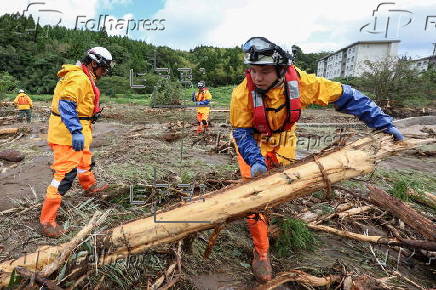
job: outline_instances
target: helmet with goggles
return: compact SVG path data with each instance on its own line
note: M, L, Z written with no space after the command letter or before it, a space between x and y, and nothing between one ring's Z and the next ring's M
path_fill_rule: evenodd
M251 65L282 65L286 66L292 64L292 55L282 49L282 48L263 37L251 37L242 47L244 54L244 63Z
M202 81L201 81L197 83L197 87L200 88L204 88L205 87L205 83Z
M89 49L86 54L85 60L88 60L84 62L86 63L92 61L92 60L96 62L98 66L103 67L107 69L112 68L114 64L111 53L105 48L103 47L95 47L90 49Z

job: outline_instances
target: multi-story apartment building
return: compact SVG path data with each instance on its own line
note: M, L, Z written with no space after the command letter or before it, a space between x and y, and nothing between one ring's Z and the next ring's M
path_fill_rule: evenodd
M398 57L398 45L401 40L382 40L380 41L362 41L356 42L331 54L326 56L318 61L317 72L317 76L324 77L330 79L338 77L356 77L361 75L365 69L364 63L366 60L373 61L381 60L387 57Z
M426 71L431 68L435 69L436 67L436 55L431 56L414 60L410 60L410 68L416 70L418 73Z

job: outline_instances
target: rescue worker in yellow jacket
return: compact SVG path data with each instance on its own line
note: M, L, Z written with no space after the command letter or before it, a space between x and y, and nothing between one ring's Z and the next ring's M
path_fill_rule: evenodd
M211 94L203 81L197 83L198 91L192 93L192 101L196 103L197 107L197 120L198 124L196 133L203 133L207 130L209 123L208 121L210 109L209 103L212 98Z
M91 170L91 157L90 146L92 142L92 125L101 113L99 104L100 92L94 83L105 75L112 65L112 56L106 48L96 47L88 50L83 60L75 65L63 65L58 74L59 80L56 86L51 106L52 112L49 119L48 142L54 154L54 161L51 167L54 171L54 176L47 190L40 217L40 222L43 234L50 237L58 237L65 232L63 227L57 224L56 217L63 195L70 189L75 178L77 175L80 184L85 191L85 195L93 195L106 189L108 185L97 185L95 177Z
M297 139L295 133L296 123L300 117L302 109L309 105L314 104L326 106L332 102L338 111L355 115L369 127L391 134L397 140L402 140L404 136L392 125L392 118L387 115L369 98L350 86L328 80L305 72L296 67L292 63L292 56L275 44L262 37L253 37L243 45L244 63L250 65L243 81L233 90L230 108L230 121L233 128L232 133L238 148L238 162L242 176L246 178L254 177L261 174L274 167L290 164L296 157L296 149ZM272 278L272 270L268 252L269 246L267 221L264 215L260 213L253 213L247 216L248 227L254 244L252 266L253 274L258 280L267 281Z
M33 108L33 104L31 98L27 95L23 89L20 89L18 94L14 100L14 103L19 111L19 121L21 121L25 118L28 123L32 122L31 121L31 109Z

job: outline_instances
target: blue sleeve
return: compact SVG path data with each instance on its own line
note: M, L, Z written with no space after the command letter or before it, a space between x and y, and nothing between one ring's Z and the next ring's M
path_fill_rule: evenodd
M254 128L234 128L233 131L233 136L238 146L238 150L244 160L248 165L253 166L256 162L266 166L264 158L261 154L260 150L253 136L254 132Z
M82 126L79 120L78 115L76 109L77 106L75 102L67 100L60 100L59 103L59 110L61 118L62 121L70 132L71 134L80 133L81 133L83 127Z
M196 102L196 99L195 90L192 94L192 101L195 102Z
M197 102L198 105L209 105L210 101L211 100L205 100Z
M363 94L359 91L347 85L342 85L343 91L342 95L333 103L337 111L338 111L356 116L370 128L379 129L383 129L393 127L392 121L392 117L384 113L380 107L375 104L370 98Z

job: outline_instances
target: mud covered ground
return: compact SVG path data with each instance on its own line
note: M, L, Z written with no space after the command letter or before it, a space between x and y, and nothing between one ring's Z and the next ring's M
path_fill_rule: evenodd
M105 199L86 198L77 184L65 196L58 220L70 230L68 234L58 240L48 239L38 233L38 218L46 187L50 183L52 155L46 142L48 110L46 103L37 103L32 124L12 122L3 123L0 128L22 127L28 129L21 137L7 136L0 140L0 151L10 149L22 152L26 156L23 161L16 163L0 160L0 262L35 251L39 246L67 241L85 225L96 210L112 209L111 215L99 231L151 214L151 203L157 198L134 190L153 183L186 184L204 184L205 193L220 188L239 178L235 154L229 139L231 130L226 112L212 112L212 125L206 135L195 134L195 113L193 109L151 109L144 106L112 105L104 110L105 116L94 126L94 141L92 147L96 163L94 170L99 179L110 184L111 188ZM320 232L312 232L317 242L311 249L293 249L284 254L279 252L272 239L271 257L274 273L298 269L319 277L345 271L357 276L365 274L375 278L389 277L387 286L399 289L417 289L416 283L424 287L436 287L435 263L420 253L398 254L398 250L355 241ZM182 256L182 276L172 289L253 289L256 285L250 270L250 264L252 247L244 219L227 225L221 233L209 259L202 258L211 231L200 232L192 238L192 248L184 249ZM381 162L374 174L344 182L340 185L350 190L364 190L366 184L375 184L387 190L393 190L397 184L402 182L412 190L418 188L434 194L436 189L436 157L422 153L436 150L435 146L428 146L415 150L411 150ZM145 288L162 275L174 258L173 244L158 247L132 258L133 262L124 260L101 268L98 272L90 271L76 289L112 288L119 289ZM317 110L307 109L303 114L299 131L300 144L298 154L299 159L328 145L340 134L350 134L354 139L371 132L358 125L347 128L323 127L324 123L358 123L354 117L338 113L331 109ZM303 212L332 212L339 204L350 202L358 206L365 202L345 191L335 190L335 199L326 201L322 192L284 204L268 213L272 224L284 217L295 217ZM345 220L333 219L326 224L361 234L366 231L371 235L393 236L385 223L400 227L408 237L420 237L382 209L375 208L363 214ZM435 123L400 126L403 133L426 137L433 136L436 129ZM434 221L436 210L410 199L409 204ZM77 279L68 279L68 269L51 278L57 279L62 287L72 287ZM166 194L159 197L161 208L181 200L178 194ZM13 108L0 108L3 116L14 116ZM131 192L134 200L145 201L143 205L131 204ZM288 283L286 287L299 290L300 285ZM391 275L396 270L402 275Z

